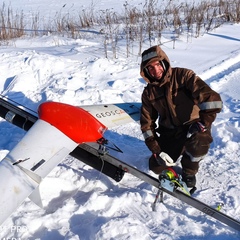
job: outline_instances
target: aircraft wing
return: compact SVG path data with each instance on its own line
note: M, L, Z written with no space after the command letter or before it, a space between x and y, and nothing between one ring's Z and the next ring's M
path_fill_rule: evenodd
M58 164L71 152L80 144L86 142L95 142L103 136L104 131L108 128L130 122L139 120L139 114L140 104L126 103L117 104L75 107L67 104L52 102L47 102L40 105L38 112L39 118L22 139L7 155L0 163L0 174L2 181L0 181L0 225L13 213L24 200L28 197L41 207L41 200L38 189L40 183L52 170ZM15 119L14 113L4 111L6 114L5 119L12 121L18 121L19 117Z
M107 127L110 128L132 122L138 122L140 118L140 113L141 103L118 103L114 104L108 104L96 105L82 106L80 107L88 112L95 118Z
M98 121L86 111L80 108L65 104L50 102L42 104L39 108L39 118L23 138L7 155L0 163L0 174L2 181L0 181L0 190L1 194L0 201L0 225L26 198L32 194L32 200L40 205L40 199L34 199L39 195L33 192L37 189L43 178L47 176L54 167L60 162L73 150L81 143L85 141L95 141L101 137L106 127Z

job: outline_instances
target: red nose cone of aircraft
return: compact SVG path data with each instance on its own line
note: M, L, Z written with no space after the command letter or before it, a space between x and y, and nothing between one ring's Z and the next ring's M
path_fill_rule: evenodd
M86 111L79 107L74 106L62 103L54 102L45 102L40 105L38 109L39 118L49 123L58 129L70 138L77 143L90 142L94 142L101 138L104 132L107 128L90 114Z

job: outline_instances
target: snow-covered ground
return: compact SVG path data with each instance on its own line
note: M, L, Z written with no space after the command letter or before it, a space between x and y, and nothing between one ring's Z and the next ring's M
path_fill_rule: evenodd
M203 214L191 207L169 196L164 196L164 204L158 204L156 213L152 211L151 206L156 194L156 189L128 174L118 183L77 160L69 156L50 173L41 185L44 209L40 209L33 203L27 199L0 228L0 239L42 239L46 240L79 239L83 240L136 239L146 240L155 239L173 240L178 239L202 239L227 240L240 239L240 233ZM0 46L0 88L1 94L35 111L39 104L47 100L53 100L78 106L92 104L126 102L140 102L145 83L139 74L140 59L135 56L127 58L123 54L116 59L105 59L102 44L95 39L85 40L74 40L50 35L43 37L18 39L8 46ZM172 66L180 66L193 69L199 75L215 90L220 93L224 104L223 110L217 117L212 129L214 140L208 155L202 163L197 178L197 190L194 197L214 207L219 203L224 203L223 212L240 221L240 167L239 163L240 147L240 99L239 95L240 81L240 24L227 24L188 43L184 37L178 39L174 50L171 41L161 46L169 56ZM145 145L138 124L133 123L108 130L105 137L116 144L124 153L115 155L124 161L150 174L148 167L148 158L150 154ZM0 119L0 155L1 159L15 146L24 135L24 131ZM21 1L21 5L16 1L11 0L12 5L22 9L25 5L28 11L37 7L43 10L47 3L27 0ZM117 6L117 2L121 5L121 1L100 1L99 4L114 2L113 7ZM56 6L56 2L63 6L65 1L46 1ZM144 49L150 47L146 42ZM67 1L72 5L75 1ZM135 0L136 4L142 2Z

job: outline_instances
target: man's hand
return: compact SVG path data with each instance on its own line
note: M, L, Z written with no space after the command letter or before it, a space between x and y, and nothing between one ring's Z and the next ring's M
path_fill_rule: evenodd
M196 122L192 124L191 124L188 131L187 136L187 138L190 138L194 133L199 132L204 132L208 129L200 122Z
M175 166L176 164L173 160L167 153L163 152L159 153L161 154L154 154L155 157L157 162L160 166L164 166L168 167Z

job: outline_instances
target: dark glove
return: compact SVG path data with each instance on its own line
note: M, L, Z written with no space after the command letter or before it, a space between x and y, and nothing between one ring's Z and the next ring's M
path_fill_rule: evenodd
M176 164L172 158L166 153L164 152L159 153L161 154L153 154L155 158L157 163L161 166L165 166L169 167L171 166L175 166Z
M158 155L160 154L153 154L154 157L156 161L159 166L163 166L166 167L166 162Z
M187 136L187 138L190 138L194 133L199 132L204 132L208 129L200 122L196 122L192 124L191 124L188 131Z
M145 141L145 143L149 149L153 154L155 154L159 155L159 154L161 151L160 147L158 143L155 138L151 136L152 137L148 137Z
M166 153L162 152L159 154L152 154L152 155L149 160L149 169L153 171L156 174L161 174L162 171L166 169L170 166L174 166L176 164L173 161Z

